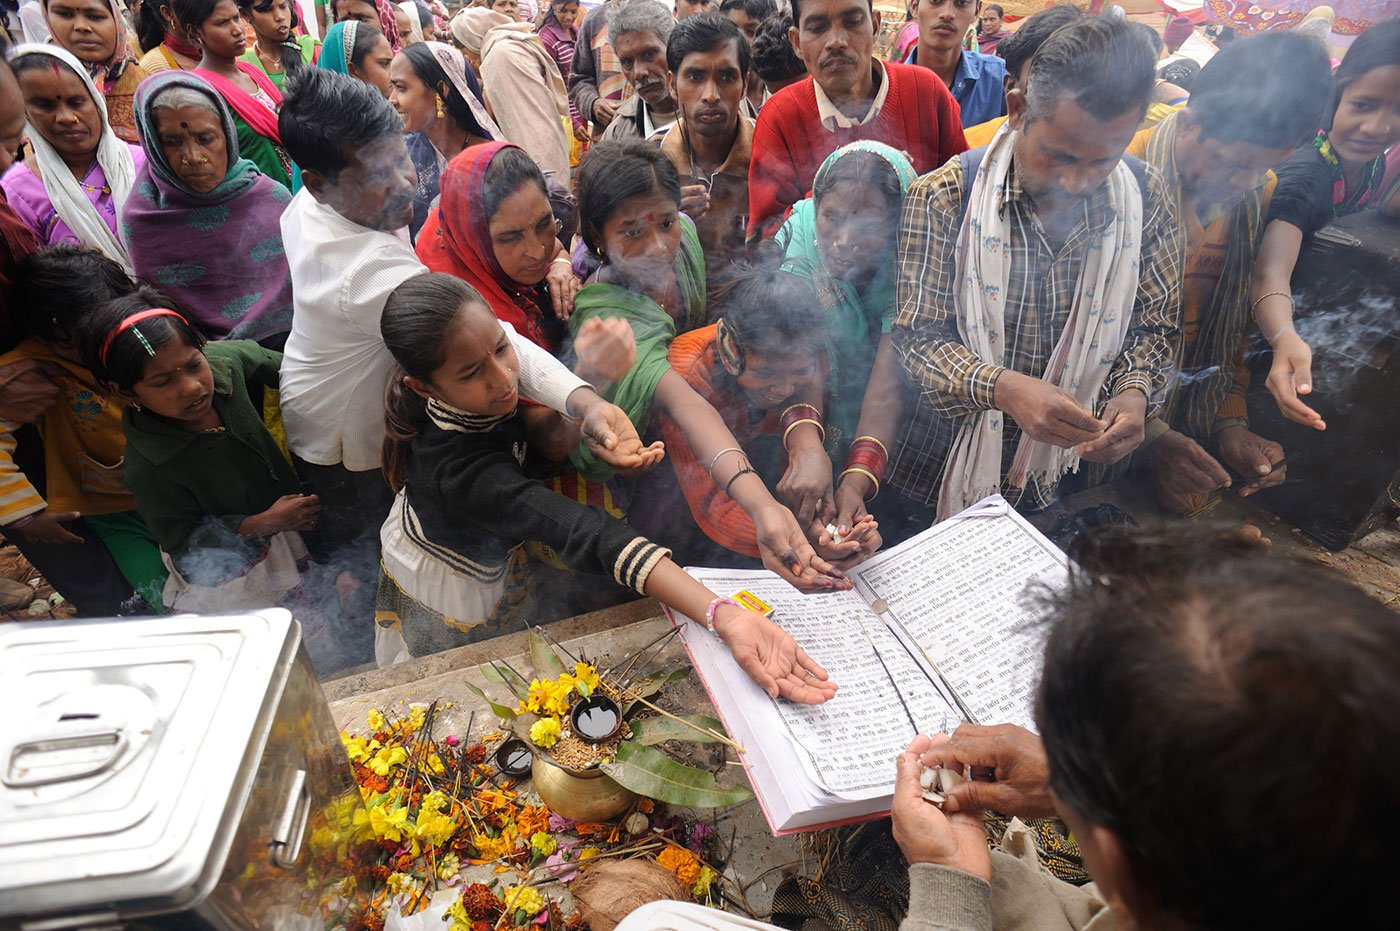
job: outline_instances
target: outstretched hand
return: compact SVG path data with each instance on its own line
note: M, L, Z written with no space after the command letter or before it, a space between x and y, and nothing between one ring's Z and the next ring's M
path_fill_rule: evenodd
M737 663L772 698L781 697L796 703L820 704L833 697L838 686L829 680L827 672L800 647L789 634L762 614L725 605L716 613L715 630L728 646Z
M1311 372L1312 352L1309 344L1294 332L1278 337L1273 344L1273 358L1266 385L1276 402L1281 413L1289 419L1317 430L1326 430L1326 424L1320 414L1302 401L1300 397L1312 394L1312 376Z
M764 565L788 582L803 591L813 592L850 589L852 585L842 572L818 555L790 510L776 502L753 515L756 532L756 540Z
M591 389L579 389L569 400L581 422L581 434L590 452L608 465L620 471L636 472L651 468L661 462L664 457L664 444L658 441L648 445L643 444L635 427L625 413L617 406L605 401Z
M990 853L980 815L958 812L947 814L923 797L919 776L921 769L920 758L936 745L949 740L945 734L933 738L919 734L896 760L897 770L892 804L893 836L909 864L929 863L958 869L991 882Z

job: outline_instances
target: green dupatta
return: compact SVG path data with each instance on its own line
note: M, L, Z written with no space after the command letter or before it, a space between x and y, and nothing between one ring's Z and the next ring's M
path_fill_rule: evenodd
M775 238L785 254L783 269L811 280L824 312L829 370L826 420L840 446L849 442L854 435L881 335L890 331L895 311L895 257L879 265L879 270L862 291L827 273L815 227L816 201L810 197L799 202ZM880 142L863 141L847 145L830 154L820 167L812 183L815 189L840 159L855 152L867 152L885 159L896 173L903 195L918 175L906 155ZM898 210L890 222L899 223Z
M637 350L636 361L620 381L602 387L602 397L622 409L642 434L646 430L657 385L670 368L667 358L669 347L678 330L671 316L659 305L645 296L617 285L593 283L578 291L569 324L571 335L576 336L580 328L590 319L620 316L627 320L633 332ZM685 306L683 333L704 324L706 283L704 256L693 223L682 215L682 243L674 266ZM585 444L580 444L570 454L571 463L589 480L606 481L615 471L591 454Z

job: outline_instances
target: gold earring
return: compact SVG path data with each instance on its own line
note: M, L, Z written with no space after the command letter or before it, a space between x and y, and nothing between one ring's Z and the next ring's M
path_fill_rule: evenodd
M436 97L436 115L438 119L442 119L446 116L445 109L444 100L440 93Z

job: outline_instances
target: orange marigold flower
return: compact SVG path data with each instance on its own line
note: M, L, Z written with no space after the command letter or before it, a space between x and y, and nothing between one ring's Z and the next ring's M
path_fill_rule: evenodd
M503 901L495 895L489 887L480 883L472 883L463 889L462 900L466 914L476 921L493 921L500 916L505 907Z
M520 836L529 837L540 832L546 832L548 828L548 819L549 813L547 808L543 806L525 806L516 816L517 830Z
M691 851L685 848L676 846L669 846L658 855L657 862L663 867L676 875L680 882L688 888L693 886L699 878L701 866L696 855Z
M485 760L487 753L487 749L485 745L480 742L463 750L463 756L467 763L472 764L480 764Z
M655 806L653 799L641 799L638 804L637 810L643 813L649 814L653 813Z

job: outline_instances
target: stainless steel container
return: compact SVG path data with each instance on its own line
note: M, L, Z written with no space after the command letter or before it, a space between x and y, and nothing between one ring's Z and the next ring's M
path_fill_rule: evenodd
M362 876L371 851L352 842L360 798L334 723L301 641L301 626L283 609L232 616L0 624L0 929L319 929L352 926L369 890Z

